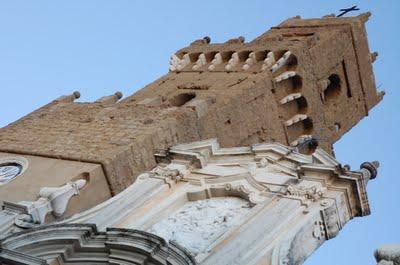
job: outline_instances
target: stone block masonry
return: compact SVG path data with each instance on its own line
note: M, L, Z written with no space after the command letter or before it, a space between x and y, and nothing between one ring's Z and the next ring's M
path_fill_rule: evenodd
M376 91L371 64L377 55L369 51L364 24L370 15L366 13L356 17L343 18L301 19L297 17L289 19L250 42L245 42L242 37L219 44L212 44L208 38L195 41L189 46L178 51L171 57L170 72L132 95L122 99L120 93L104 97L93 103L78 103L73 101L80 93L62 97L0 130L0 152L25 154L79 161L98 163L102 165L112 193L117 194L130 185L138 174L155 166L154 151L161 149L166 149L176 144L217 137L223 147L248 145L268 141L276 141L299 148L303 153L311 153L317 145L332 153L332 144L367 115L369 110L382 99L383 94ZM303 139L314 139L308 142Z

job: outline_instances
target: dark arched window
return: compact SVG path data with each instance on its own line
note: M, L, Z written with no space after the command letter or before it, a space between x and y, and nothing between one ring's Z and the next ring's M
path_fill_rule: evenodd
M333 74L329 76L328 81L329 79L329 84L325 90L324 91L324 96L326 101L328 101L332 99L337 97L340 93L341 87L341 82L340 78L337 74Z

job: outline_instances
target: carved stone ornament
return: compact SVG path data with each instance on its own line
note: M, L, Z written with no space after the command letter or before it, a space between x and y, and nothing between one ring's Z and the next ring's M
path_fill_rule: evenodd
M313 186L308 188L291 185L288 185L287 192L286 190L286 195L300 199L303 204L307 206L312 202L314 202L322 198L326 190L326 188Z
M52 213L55 217L59 217L63 215L72 196L78 195L80 190L85 186L86 180L81 179L74 182L68 183L60 187L46 187L41 189L39 193L39 198L35 201L22 201L18 203L14 203L5 201L2 203L4 204L3 209L0 213L0 219L2 227L0 229L0 236L5 235L14 230L18 230L20 228L31 228L44 223L48 213Z
M33 222L41 224L45 223L45 218L47 214L51 212L54 216L58 217L62 215L65 211L69 202L72 196L79 194L79 190L86 184L86 180L81 179L74 182L67 183L63 186L59 187L45 187L40 190L39 195L39 199L35 201L23 201L18 203L27 207L27 211L31 216Z
M150 264L159 265L164 264L187 265L193 265L197 263L192 256L183 248L173 242L167 242L162 238L154 234L139 230L110 228L105 232L98 232L97 226L89 224L64 224L60 225L55 225L38 227L19 233L12 235L0 240L0 264L30 264L34 265L45 264L56 264L50 261L61 260L63 264Z
M377 265L399 265L400 263L400 244L388 244L380 247L375 251L374 255L376 259L377 263Z
M177 168L173 167L164 167L158 166L151 171L150 173L149 171L149 176L155 178L162 179L164 180L166 184L170 185L170 186L182 180L183 180L186 167L181 165L174 165L178 167Z

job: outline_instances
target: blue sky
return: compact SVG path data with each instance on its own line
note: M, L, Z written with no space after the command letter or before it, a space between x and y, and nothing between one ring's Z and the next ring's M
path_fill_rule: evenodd
M17 0L7 1L0 0L0 90L1 94L0 115L0 126L4 126L60 96L78 90L82 93L81 101L91 101L119 90L126 95L131 94L156 78L166 73L170 54L194 40L207 35L211 37L213 42L220 42L241 35L250 40L287 18L297 15L307 18L317 17L336 12L341 8L357 4L363 12L371 11L373 15L367 25L371 51L379 51L379 56L374 65L377 87L387 92L383 102L370 112L370 116L364 119L335 145L336 156L341 162L350 164L355 169L364 161L377 159L382 162L378 178L370 182L368 189L372 213L369 217L355 219L348 223L337 237L327 242L307 260L306 265L329 264L374 264L373 249L384 243L400 242L400 176L398 176L400 124L399 66L400 58L400 1L283 1L160 1L77 1L21 1Z

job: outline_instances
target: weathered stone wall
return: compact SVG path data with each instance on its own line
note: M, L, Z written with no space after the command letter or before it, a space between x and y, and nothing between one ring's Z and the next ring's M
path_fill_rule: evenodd
M74 103L64 99L49 104L0 130L0 151L99 163L102 165L113 193L118 193L132 183L139 172L149 169L155 165L154 154L155 150L169 147L177 143L217 137L223 146L247 145L264 141L277 141L295 146L303 136L311 136L318 140L318 145L330 152L333 143L367 114L369 109L379 102L382 96L376 92L371 65L371 60L364 27L367 15L351 18L330 18L307 20L296 18L290 19L247 44L241 38L230 40L222 44L210 44L203 40L198 40L188 47L176 52L176 58L185 62L177 70L173 65L169 73L123 100L116 102L120 96L112 96L93 103ZM276 72L273 65L286 56L287 60ZM272 54L275 58L271 65L267 65L266 60ZM219 64L214 64L212 60L216 58L221 55ZM312 151L313 146L306 147L305 152Z

